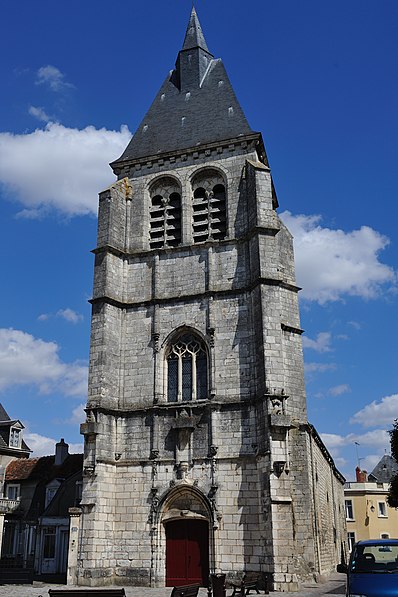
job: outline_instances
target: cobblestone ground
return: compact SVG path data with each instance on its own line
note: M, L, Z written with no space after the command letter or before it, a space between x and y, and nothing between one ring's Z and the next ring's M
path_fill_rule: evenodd
M344 577L341 575L332 575L327 582L320 584L313 584L303 585L301 591L294 593L288 593L293 597L318 597L327 596L329 597L345 595L345 588ZM0 597L48 597L48 592L49 588L65 588L65 586L34 583L34 585L6 585L0 586ZM161 588L155 589L151 588L129 587L125 587L126 597L170 597L171 588ZM286 596L286 593L278 592L271 592L270 597L279 597ZM199 593L200 597L207 597L207 593L206 589L201 589ZM227 590L227 597L231 595L231 590ZM257 593L251 593L250 595L255 596ZM265 594L261 591L261 595Z

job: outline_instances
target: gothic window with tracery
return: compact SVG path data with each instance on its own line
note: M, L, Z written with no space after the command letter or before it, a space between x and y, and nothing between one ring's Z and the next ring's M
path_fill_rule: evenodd
M205 344L195 335L191 333L185 333L181 335L170 345L167 356L167 398L169 402L176 402L196 400L203 400L207 398L208 391L207 354Z
M199 173L192 181L193 199L193 235L194 243L204 242L208 240L220 240L226 237L226 192L223 178L220 173L214 170L207 170Z
M161 248L178 246L181 242L181 193L177 182L172 177L166 177L156 181L151 187L150 190L151 203L150 208L150 230L149 232L151 248Z

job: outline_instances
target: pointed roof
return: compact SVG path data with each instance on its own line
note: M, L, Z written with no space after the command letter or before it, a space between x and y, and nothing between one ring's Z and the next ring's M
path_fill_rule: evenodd
M382 483L390 483L393 476L398 474L398 464L392 456L385 454L377 464L370 474L369 473L368 480L370 481Z
M182 49L178 55L175 68L166 78L148 111L121 157L110 165L116 168L122 166L125 161L134 160L195 147L205 144L228 140L253 133L237 99L221 59L216 59L209 53L195 9L192 9Z
M9 421L10 419L9 415L8 414L5 410L2 404L0 402L0 422Z
M199 47L203 49L207 52L209 52L202 30L196 11L194 7L192 7L190 18L187 28L182 50L187 50Z

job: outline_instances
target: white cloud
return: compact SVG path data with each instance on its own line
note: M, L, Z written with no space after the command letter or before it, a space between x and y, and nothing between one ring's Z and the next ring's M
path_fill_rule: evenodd
M350 419L350 423L357 423L366 428L382 425L386 425L388 427L392 427L394 419L398 418L398 394L394 394L383 398L380 402L374 401L367 405L362 409L353 415L354 416Z
M362 328L362 324L356 321L349 321L348 324L354 328L354 329L359 330Z
M104 128L100 129L89 126L82 130L65 127L61 124L49 122L44 129L38 129L28 134L0 133L0 182L10 199L16 199L26 208L19 214L25 217L38 217L50 209L55 209L68 216L97 213L98 193L114 182L115 178L109 166L109 162L119 157L129 142L131 134L126 126L122 126L120 131L111 131ZM24 168L19 167L24 162Z
M351 391L349 385L347 384L342 384L329 388L328 393L333 396L338 396L347 393Z
M52 65L48 65L42 67L38 69L37 73L36 84L40 85L44 84L49 86L51 90L56 92L60 92L68 88L73 88L74 86L70 83L65 80L65 75L56 67Z
M67 309L62 309L57 312L56 316L64 319L67 321L75 324L83 320L83 316L80 314L69 308L65 308Z
M336 369L336 365L332 363L322 363L310 362L304 364L305 372L308 373L324 372L327 371L334 370Z
M71 363L63 363L58 354L59 347L56 343L43 341L23 331L3 328L0 332L0 390L16 385L36 385L41 393L48 393L56 389L63 394L69 396L83 396L87 394L87 366L79 362Z
M327 352L331 351L330 344L331 338L331 334L328 332L322 332L317 335L315 340L311 339L307 336L303 336L303 347L305 348L312 349L316 351L321 353L323 352Z
M385 453L390 451L390 438L388 433L382 428L362 434L357 434L351 433L346 435L342 435L326 433L320 433L321 437L332 456L337 466L344 467L346 459L343 455L353 449L354 444L357 443L359 447L359 453L364 455L360 460L360 468L371 472L376 464L377 464ZM343 471L343 474L348 478L354 478L354 470ZM365 449L371 449L371 454L365 454Z
M39 120L43 122L47 123L52 119L46 113L44 109L40 107L30 106L29 109L29 114L33 116Z
M75 324L83 320L83 315L69 308L68 308L58 310L55 314L49 313L44 313L38 316L38 321L46 321L53 317L56 317L64 319L69 322Z
M24 439L29 447L32 451L31 457L38 457L51 455L55 455L55 445L60 439L55 440L55 439L46 437L36 433L30 433L28 432L24 434ZM83 444L69 444L69 453L83 453Z
M383 454L385 449L389 449L390 445L390 437L387 431L383 429L377 429L361 434L350 433L344 436L336 434L324 433L320 434L326 446L332 453L339 455L341 449L347 446L353 445L356 443L360 446L365 446L380 451L379 460Z
M329 450L331 450L342 447L342 446L346 445L345 437L337 434L322 433L321 435L322 439Z
M84 409L86 408L86 404L82 403L75 408L73 409L71 418L69 419L69 423L76 424L78 425L86 420L86 414Z
M281 217L293 235L296 259L296 271L298 284L303 288L302 297L322 304L326 302L339 300L345 295L359 296L363 298L375 298L380 294L382 286L386 284L393 284L396 280L396 274L392 268L379 261L379 254L389 243L389 239L366 225L357 230L347 232L325 228L320 225L320 216L293 215L286 210Z
M46 321L52 317L52 314L50 313L43 313L38 316L38 320L41 321Z

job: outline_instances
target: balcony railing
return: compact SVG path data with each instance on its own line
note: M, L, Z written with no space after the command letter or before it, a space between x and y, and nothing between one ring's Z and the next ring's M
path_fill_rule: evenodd
M0 513L8 513L12 512L18 508L20 504L20 500L13 500L5 498L0 498Z

